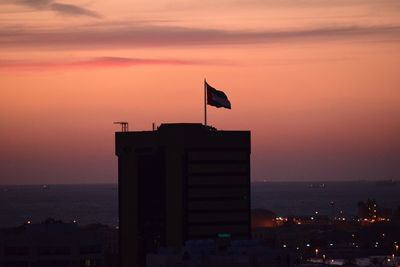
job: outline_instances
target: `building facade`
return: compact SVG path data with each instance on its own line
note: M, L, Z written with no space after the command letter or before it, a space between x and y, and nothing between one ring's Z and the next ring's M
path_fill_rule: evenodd
M299 260L296 254L284 249L272 249L265 246L256 240L247 240L233 241L223 250L218 249L217 244L211 240L202 240L200 241L187 241L183 247L179 249L163 248L159 249L156 253L149 253L147 256L147 267L166 267L171 266L194 267L266 267L293 267Z
M186 240L213 239L250 239L250 162L251 144L249 131L221 131L199 124L162 124L157 130L137 132L116 132L116 154L118 158L119 186L119 218L121 266L145 266L146 254L160 247L181 247Z
M0 229L0 267L101 267L116 266L118 263L115 256L118 248L112 250L111 247L117 247L112 244L111 236L114 237L116 231L105 226L99 225L91 225L83 227L79 227L76 223L65 223L51 219L49 219L44 222L39 224L27 223L18 227L10 228Z

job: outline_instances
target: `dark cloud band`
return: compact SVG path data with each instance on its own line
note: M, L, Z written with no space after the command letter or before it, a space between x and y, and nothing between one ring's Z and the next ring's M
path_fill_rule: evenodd
M56 2L52 0L7 0L2 3L5 4L12 4L26 6L38 10L50 10L62 15L73 16L87 16L97 18L101 16L94 11L75 5Z
M169 59L159 59L137 58L115 57L97 57L91 59L71 61L20 61L0 60L0 70L13 70L17 69L28 70L55 69L76 68L96 68L119 67L127 67L149 65L192 65L203 64L206 62L200 62L187 60Z
M0 47L42 49L110 49L144 47L172 47L235 45L278 43L286 43L304 41L332 41L349 40L400 42L400 26L372 26L324 27L307 29L268 31L234 31L164 26L152 26L140 24L129 25L125 26L110 26L104 25L82 28L50 30L42 29L17 28L0 29Z

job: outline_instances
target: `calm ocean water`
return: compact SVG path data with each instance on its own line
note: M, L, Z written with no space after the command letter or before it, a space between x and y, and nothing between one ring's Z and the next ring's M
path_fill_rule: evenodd
M39 222L49 217L60 219L66 222L76 220L79 224L101 223L113 226L118 224L118 195L117 185L50 185L45 189L41 186L0 186L0 227L17 226L28 220ZM293 215L303 215L312 214L318 210L319 214L332 215L332 210L330 202L334 200L336 212L343 211L344 215L350 217L354 216L357 211L357 202L369 198L377 199L378 205L389 208L394 208L400 205L400 184L395 186L378 186L372 182L326 182L324 188L309 188L310 183L300 182L266 182L266 183L252 183L252 207L269 209L282 216Z

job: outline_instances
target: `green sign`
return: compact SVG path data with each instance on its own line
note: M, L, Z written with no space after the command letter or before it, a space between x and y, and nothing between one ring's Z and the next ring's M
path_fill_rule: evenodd
M218 233L218 237L221 238L230 238L231 236L231 234L229 233Z

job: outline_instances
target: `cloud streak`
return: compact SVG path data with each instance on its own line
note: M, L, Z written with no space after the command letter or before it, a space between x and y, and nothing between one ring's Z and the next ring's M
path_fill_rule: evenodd
M350 40L397 42L400 40L400 26L362 26L323 27L307 29L297 29L262 31L235 31L167 26L151 26L140 24L139 25L112 27L102 26L96 27L52 30L21 28L0 29L0 47L16 48L49 49L100 49L104 48L111 49L145 47L179 47L233 45L280 43L286 43L302 41L337 41Z
M27 61L5 60L0 60L0 70L6 71L9 70L47 70L51 69L53 70L71 68L105 68L124 67L128 67L150 65L191 65L206 64L206 62L192 61L188 60L168 59L154 59L136 58L114 57L98 57L93 59L70 61Z
M52 10L59 13L64 15L79 16L87 16L97 18L101 17L97 14L97 13L88 9L80 7L75 5L59 3L52 3L50 6L51 10Z
M76 5L56 2L52 0L9 0L2 3L5 4L11 4L25 6L38 10L50 10L62 15L71 16L86 16L96 18L100 18L100 15L93 11Z

